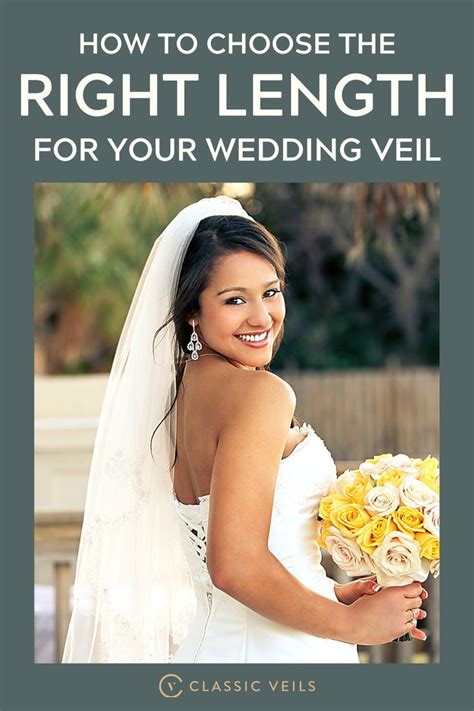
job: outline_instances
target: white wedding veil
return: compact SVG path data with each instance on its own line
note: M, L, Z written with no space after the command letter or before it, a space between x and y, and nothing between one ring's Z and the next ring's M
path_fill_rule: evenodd
M154 244L137 287L117 348L107 386L94 445L72 599L72 611L62 663L165 663L170 661L186 634L196 603L192 580L181 542L177 513L173 498L173 466L176 437L176 407L154 433L152 453L149 448L152 434L174 401L176 393L176 369L174 359L176 333L173 320L160 331L154 343L155 334L169 319L186 250L201 220L214 215L234 215L251 219L237 200L221 197L203 199L183 209L164 230Z

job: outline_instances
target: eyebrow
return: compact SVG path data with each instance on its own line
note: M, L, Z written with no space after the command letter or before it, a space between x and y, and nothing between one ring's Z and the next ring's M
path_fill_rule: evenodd
M218 296L231 291L237 291L246 292L249 290L245 288L238 286L233 286L220 291L216 294ZM264 288L268 287L275 283L279 281L278 277L269 282L264 285Z

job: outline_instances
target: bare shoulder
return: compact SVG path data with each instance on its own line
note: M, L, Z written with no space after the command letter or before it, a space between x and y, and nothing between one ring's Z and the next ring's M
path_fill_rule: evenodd
M293 389L284 379L269 371L242 371L243 381L245 378L248 390L254 394L264 395L267 402L278 402L281 406L287 405L293 412L296 406L296 396Z
M217 440L224 429L234 428L239 419L245 419L247 423L252 422L256 424L261 421L288 427L296 406L296 396L290 385L277 375L269 371L257 371L238 368L223 359L209 358L195 364L186 374L186 380L193 398L193 406L199 410L201 406L205 407L206 419L214 431Z
M222 426L227 426L230 422L235 423L241 414L248 421L262 420L276 425L278 420L283 423L290 423L296 406L296 396L290 385L284 380L270 371L255 371L233 368L226 382L222 411Z

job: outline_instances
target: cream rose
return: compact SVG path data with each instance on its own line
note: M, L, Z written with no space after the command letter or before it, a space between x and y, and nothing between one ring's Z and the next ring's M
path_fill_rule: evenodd
M364 552L361 549L354 539L345 538L333 525L328 531L325 538L325 546L336 564L349 575L355 576L362 575L374 572L369 556Z
M427 507L436 500L437 496L435 492L423 482L412 476L406 476L401 482L399 488L401 500L406 507L417 509L421 509Z
M400 502L399 490L391 484L387 484L384 486L376 486L366 493L364 503L366 510L373 514L381 516L387 516L396 510Z
M343 473L339 475L335 481L331 482L330 489L330 493L337 493L342 495L342 491L343 487L346 483L352 482L355 474L357 470L350 470L346 469Z
M429 563L421 560L419 544L409 535L398 531L394 531L387 534L382 544L373 552L372 556L378 583L383 586L404 585L416 581L423 582L429 574Z
M398 470L403 472L416 478L418 478L420 472L416 462L411 459L411 458L404 454L398 454L391 459L390 468Z
M393 458L393 454L383 454L373 458L374 459L369 459L362 463L359 468L364 475L369 476L376 480L390 467L389 463Z
M430 504L423 509L424 521L424 525L425 529L434 535L439 538L440 524L440 519L439 500L435 500Z
M394 469L397 473L404 473L418 478L421 473L416 463L411 458L404 454L398 454L394 456L390 454L384 454L368 460L360 465L360 471L366 475L371 476L374 480L378 480L382 475Z
M436 578L439 576L440 568L440 560L439 559L430 561L430 573L434 576L432 577Z

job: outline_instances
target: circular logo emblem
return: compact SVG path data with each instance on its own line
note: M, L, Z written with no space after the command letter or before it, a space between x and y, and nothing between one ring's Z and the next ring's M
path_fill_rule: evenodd
M177 698L183 693L183 689L179 687L181 686L183 680L180 676L176 674L171 673L163 676L160 680L158 684L158 688L162 696L166 698Z

